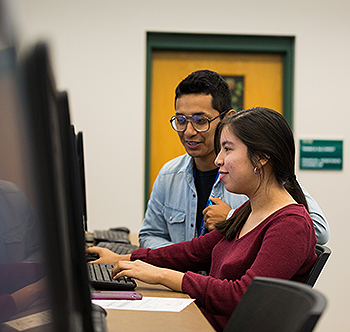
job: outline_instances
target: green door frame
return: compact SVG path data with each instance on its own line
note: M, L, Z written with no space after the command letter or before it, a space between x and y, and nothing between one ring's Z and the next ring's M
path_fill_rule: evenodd
M152 57L154 50L208 51L229 52L280 53L283 57L283 100L282 104L284 116L291 127L293 127L293 104L294 82L294 51L295 37L291 36L270 36L248 35L229 35L207 34L172 33L156 32L147 32L146 76L146 102L145 145L145 181L144 202L146 210L150 186L149 182L150 162L150 127L151 105L151 87Z

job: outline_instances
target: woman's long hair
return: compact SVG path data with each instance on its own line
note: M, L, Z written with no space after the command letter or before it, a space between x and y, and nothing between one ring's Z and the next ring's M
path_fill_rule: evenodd
M263 167L259 167L259 159L266 159L272 168L273 174L279 183L283 185L296 202L304 205L308 211L306 199L298 182L295 175L295 148L293 134L287 122L281 114L271 109L260 107L253 108L241 111L230 116L220 122L216 129L214 146L218 154L220 150L220 139L223 128L227 128L231 132L247 146L248 156L253 166L259 168L261 180L265 175ZM228 240L232 240L246 220L251 212L250 202L248 201L229 219L218 223L216 227Z

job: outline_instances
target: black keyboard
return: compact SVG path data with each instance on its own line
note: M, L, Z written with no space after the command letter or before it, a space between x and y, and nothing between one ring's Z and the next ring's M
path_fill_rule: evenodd
M127 291L134 290L137 285L134 279L129 277L123 277L116 279L112 279L111 275L112 271L113 265L108 264L96 263L89 263L87 264L90 283L93 288L100 290L118 290L123 291L123 290Z
M96 242L105 241L112 242L116 242L130 244L129 235L128 233L123 231L105 230L95 230L93 234L93 236Z
M131 253L132 251L137 249L139 248L135 245L122 243L112 242L99 242L97 246L99 247L106 248L120 255L132 254Z

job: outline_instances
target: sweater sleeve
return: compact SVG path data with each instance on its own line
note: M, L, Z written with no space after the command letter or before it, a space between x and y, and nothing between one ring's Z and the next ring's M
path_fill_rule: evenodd
M17 309L16 305L14 300L10 294L4 294L0 296L0 324L7 320L16 313Z
M253 262L248 268L243 270L240 278L233 280L229 277L215 278L211 276L204 276L190 272L185 273L182 284L182 290L196 300L196 304L205 309L212 314L229 316L231 314L255 276L261 276L287 279L291 279L296 275L305 278L313 263L316 258L314 249L316 240L312 225L302 217L293 215L292 218L288 217L280 218L269 227L264 234L262 241L251 242L251 246L256 246L256 257L253 258Z
M224 237L215 230L213 231L197 238L195 238L190 241L179 243L156 249L138 249L133 251L131 255L131 260L135 260L139 259L151 264L184 272L189 271L209 270L211 261L212 248Z

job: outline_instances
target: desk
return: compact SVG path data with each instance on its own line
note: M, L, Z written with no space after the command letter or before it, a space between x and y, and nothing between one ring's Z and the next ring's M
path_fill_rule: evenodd
M180 312L162 312L140 311L127 310L107 309L106 323L108 332L118 332L122 331L129 332L195 332L216 332L195 304L192 303ZM151 285L137 281L138 286L136 290L145 296L156 297L189 298L187 294L172 291L164 286L156 285ZM47 309L45 305L42 309L38 310L38 307L31 308L15 316L17 318L43 311ZM41 332L51 331L46 324L36 328L30 329L30 331ZM6 325L0 332L19 332Z
M122 331L131 332L170 332L174 331L179 332L193 332L197 331L206 332L216 332L195 304L196 303L192 303L180 312L164 312L142 311L118 310L108 309L106 319L108 332ZM164 286L158 285L152 285L138 281L136 291L140 292L143 296L156 297L185 298L190 298L186 293L175 292ZM138 245L138 233L131 233L129 236L132 244Z
M107 310L107 314L106 319L108 332L121 331L132 332L136 331L149 332L169 332L173 331L182 332L193 332L197 331L206 332L213 332L215 331L195 304L192 303L179 313L170 312L133 311L129 310L115 310L111 309ZM138 286L136 290L145 296L154 297L188 298L188 295L183 293L175 292L165 287L158 285L151 285L138 281L137 282Z

